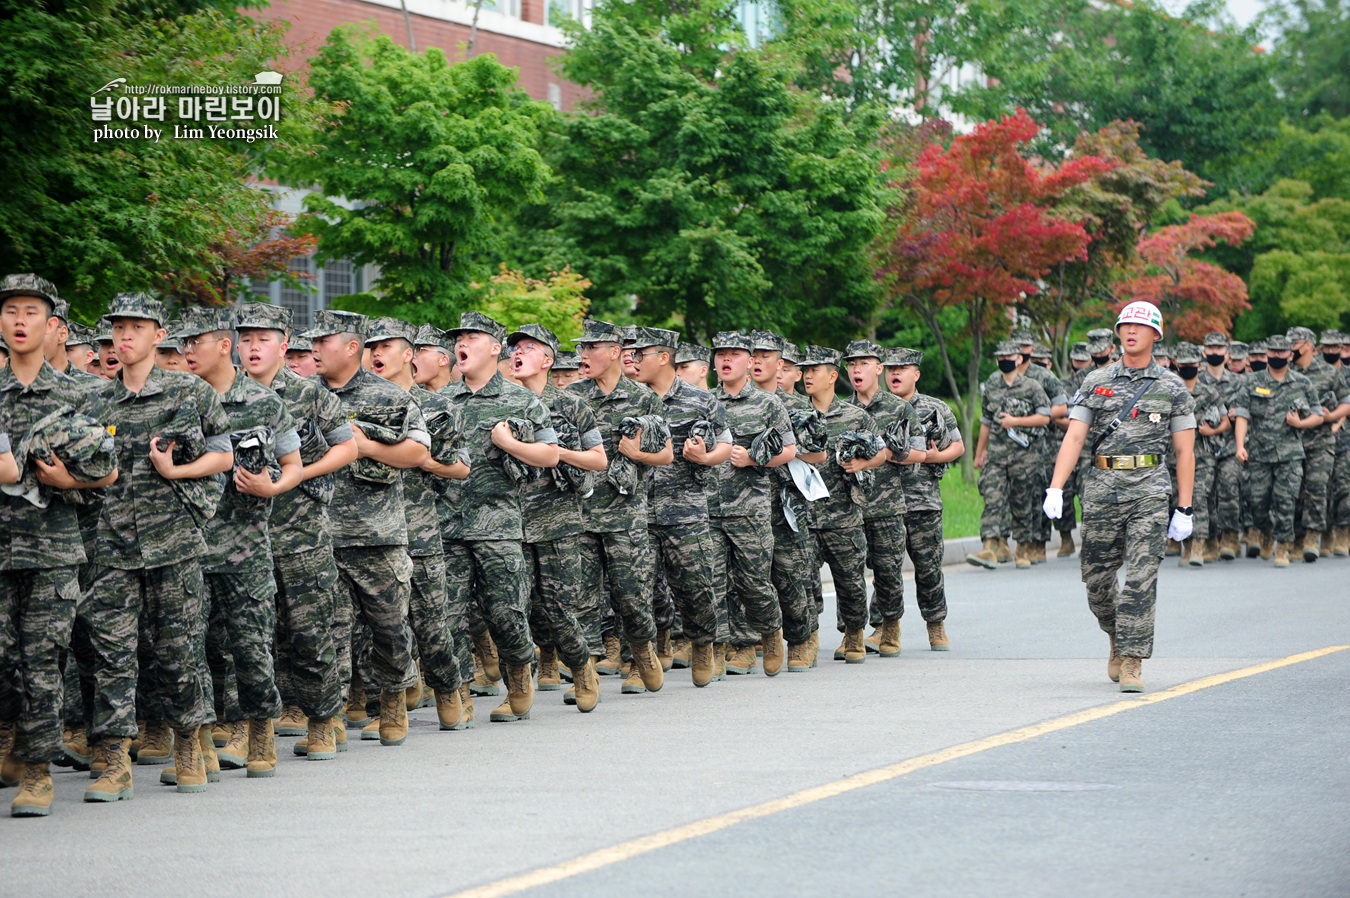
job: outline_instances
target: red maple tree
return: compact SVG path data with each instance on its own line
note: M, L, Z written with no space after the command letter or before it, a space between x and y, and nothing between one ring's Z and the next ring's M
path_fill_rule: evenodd
M1234 316L1250 308L1246 284L1237 276L1213 264L1196 259L1194 255L1215 246L1219 239L1236 246L1252 237L1256 224L1241 212L1232 211L1206 216L1192 214L1188 223L1165 227L1140 239L1137 246L1139 258L1134 275L1114 284L1115 293L1121 299L1118 308L1132 301L1146 300L1158 306L1163 313L1165 332L1169 338L1198 341L1211 331L1230 332Z

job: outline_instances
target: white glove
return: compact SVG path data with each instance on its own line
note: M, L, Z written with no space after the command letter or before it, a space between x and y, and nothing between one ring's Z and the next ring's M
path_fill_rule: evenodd
M1172 516L1167 533L1168 538L1180 542L1190 537L1193 531L1193 515L1185 514L1179 510L1175 510Z
M1051 519L1058 519L1061 517L1063 508L1063 493L1062 489L1052 488L1047 488L1045 498L1043 504L1043 510L1046 516Z

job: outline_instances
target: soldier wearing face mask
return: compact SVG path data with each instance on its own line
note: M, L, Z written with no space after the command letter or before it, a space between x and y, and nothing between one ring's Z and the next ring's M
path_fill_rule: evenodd
M1193 398L1197 429L1194 450L1195 459L1193 493L1194 520L1192 537L1184 542L1180 564L1198 567L1217 558L1218 533L1213 522L1210 497L1214 482L1218 454L1224 438L1232 429L1224 397L1214 381L1204 379L1201 348L1191 343L1180 343L1173 349L1179 375ZM1225 344L1227 339L1217 334Z
M1336 453L1331 482L1329 501L1329 520L1333 527L1332 553L1339 558L1350 554L1350 427L1343 419L1338 425L1334 425ZM1350 365L1350 337L1340 331L1324 331L1322 337L1322 358L1345 375Z
M1301 554L1304 562L1315 562L1323 550L1331 552L1332 544L1320 545L1328 527L1327 506L1330 483L1335 457L1335 435L1333 429L1350 411L1350 389L1340 371L1326 362L1316 350L1317 335L1309 328L1296 326L1288 329L1285 336L1291 341L1291 370L1301 372L1310 382L1319 402L1324 423L1300 432L1305 452L1302 487L1296 507L1294 556Z
M1242 375L1235 374L1228 366L1231 347L1238 347L1245 363L1246 344L1230 344L1224 333L1212 332L1205 336L1203 343L1203 365L1199 375L1200 382L1218 391L1229 426L1215 435L1204 435L1203 424L1197 442L1203 445L1214 465L1212 486L1208 491L1210 534L1209 555L1222 560L1232 560L1239 555L1242 505L1241 468L1235 457L1235 443L1232 423L1235 395L1243 380Z
M1247 343L1239 341L1232 341L1227 344L1228 361L1227 366L1228 371L1236 375L1242 375L1248 373L1248 359L1249 347Z

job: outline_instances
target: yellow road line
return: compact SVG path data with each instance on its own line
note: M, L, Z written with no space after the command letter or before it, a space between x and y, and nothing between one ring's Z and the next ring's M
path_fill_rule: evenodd
M1259 674L1349 649L1346 644L1319 649L1184 683L1156 693L1147 694L968 742L788 795L784 797L698 821L605 848L564 862L456 893L449 898L498 898L574 877L669 846L749 821L807 805L987 750L1016 743Z

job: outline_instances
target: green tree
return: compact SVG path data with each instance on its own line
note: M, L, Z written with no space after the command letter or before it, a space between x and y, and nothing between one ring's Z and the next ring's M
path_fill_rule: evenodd
M439 48L410 53L385 36L365 37L357 28L336 28L312 62L311 81L317 94L340 109L315 135L316 152L291 162L285 169L297 182L315 184L316 192L307 196L304 224L320 238L319 258L379 264L378 295L360 294L337 304L360 311L451 323L473 303L475 280L484 281L501 256L494 242L495 217L523 203L540 199L549 172L538 150L540 128L555 112L546 104L535 102L516 86L516 74L487 53L453 65Z
M1268 13L1269 21L1276 33L1273 50L1276 78L1294 105L1294 113L1301 118L1326 113L1337 118L1350 117L1350 4L1344 0L1283 0L1269 4Z
M515 328L527 323L539 323L549 328L565 343L580 337L589 304L584 294L592 283L569 269L551 273L544 279L531 278L502 264L477 302L477 308L509 328Z

